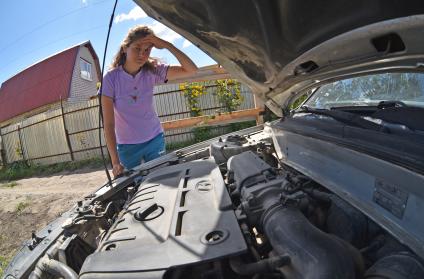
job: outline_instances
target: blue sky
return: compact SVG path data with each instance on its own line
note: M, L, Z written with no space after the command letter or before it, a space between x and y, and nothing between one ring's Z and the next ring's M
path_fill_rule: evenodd
M90 40L101 62L102 62L109 20L113 9L114 0L17 0L13 1L1 1L0 8L0 84L29 66L49 56L86 40ZM158 22L150 18L131 0L118 0L108 46L105 68L110 64L112 58L119 48L120 43L126 35L128 29L138 24L149 25L159 37L169 41L189 55L198 66L203 66L215 63L213 60L184 38ZM153 49L152 56L161 58L165 62L171 64L178 64L177 60L166 50Z

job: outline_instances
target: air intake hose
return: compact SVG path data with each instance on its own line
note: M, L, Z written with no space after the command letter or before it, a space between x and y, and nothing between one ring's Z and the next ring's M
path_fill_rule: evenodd
M236 187L240 195L241 207L247 218L250 225L255 226L264 232L277 256L287 255L291 261L279 269L287 279L348 279L361 278L363 271L362 257L357 249L353 248L349 243L330 234L325 233L310 223L300 210L300 204L298 199L289 197L283 194L291 182L284 176L280 176L265 162L254 153L249 151L233 156L228 162L228 170L233 173ZM326 196L321 196L326 200Z
M362 258L358 251L351 246L346 242L320 230L310 223L300 210L295 207L285 206L280 204L269 208L262 216L262 225L266 235L275 251L281 255L286 254L290 256L291 264L280 269L289 278L326 279L348 279L361 278L363 270L362 265Z

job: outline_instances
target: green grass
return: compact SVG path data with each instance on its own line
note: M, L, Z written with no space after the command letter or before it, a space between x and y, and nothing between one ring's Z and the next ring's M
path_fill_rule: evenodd
M0 256L0 276L2 279L4 271L8 265L10 261L13 258L11 257Z
M22 214L22 212L31 204L28 202L20 202L16 205L15 210L18 215Z
M13 187L18 184L12 185L14 184L13 180L31 177L36 176L45 176L57 173L64 171L72 171L80 169L84 167L99 167L103 165L102 159L98 158L88 160L69 162L59 163L51 165L34 165L28 166L23 162L16 162L1 169L0 170L0 182L8 182L9 187Z
M16 249L12 249L14 250L8 252L7 254L4 254L4 251L0 251L0 253L3 253L0 256L0 278L3 278L4 272L6 268L10 262L13 258L16 253ZM2 243L5 241L7 241L7 237L3 234L0 234L0 243Z
M13 188L18 185L20 184L14 181L13 181L2 185L1 186L5 188Z

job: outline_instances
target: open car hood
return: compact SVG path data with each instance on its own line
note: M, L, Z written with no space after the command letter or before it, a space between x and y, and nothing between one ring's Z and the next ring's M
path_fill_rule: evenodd
M424 20L424 6L421 0L404 1L391 0L361 1L341 0L322 1L310 0L261 1L255 0L216 0L212 1L196 0L136 0L135 2L149 15L181 34L213 58L231 74L250 87L265 103L273 112L280 116L289 103L304 89L317 86L324 82L376 70L387 70L399 67L419 67L423 66Z

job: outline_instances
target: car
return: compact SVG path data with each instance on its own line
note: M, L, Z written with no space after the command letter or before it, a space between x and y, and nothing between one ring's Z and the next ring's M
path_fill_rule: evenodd
M211 56L231 74L250 88L279 119L270 122L187 147L141 165L82 199L70 210L32 237L22 248L5 271L5 278L255 278L323 279L342 278L424 278L424 224L420 215L424 209L424 4L417 0L336 1L296 0L257 1L225 0L208 1L196 0L136 0L137 4L149 15L181 34Z

